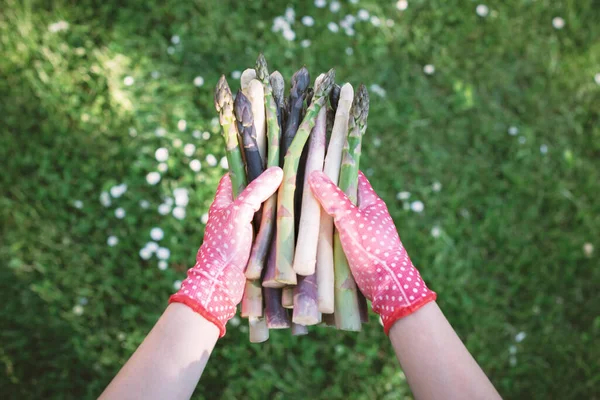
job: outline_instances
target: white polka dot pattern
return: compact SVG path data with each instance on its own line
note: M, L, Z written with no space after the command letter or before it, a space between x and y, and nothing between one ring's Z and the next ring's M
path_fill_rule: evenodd
M373 310L381 316L386 334L395 321L415 311L423 305L436 299L436 294L427 288L418 271L413 265L401 242L392 219L384 202L375 192L362 171L359 175L358 198L358 206L354 205L338 187L323 173L318 171L311 174L309 181L312 190L326 212L334 218L335 225L340 234L340 238L353 275L360 290L372 303Z
M185 304L216 325L220 330L221 338L225 333L225 323L235 315L237 305L242 299L245 281L244 270L249 257L253 233L251 222L255 212L260 208L261 204L275 192L281 183L283 173L279 167L271 167L257 178L241 193L235 201L232 200L232 185L228 174L221 179L213 202L210 208L203 243L197 254L195 266L188 270L187 277L183 282L179 291L170 298L169 303L176 302Z

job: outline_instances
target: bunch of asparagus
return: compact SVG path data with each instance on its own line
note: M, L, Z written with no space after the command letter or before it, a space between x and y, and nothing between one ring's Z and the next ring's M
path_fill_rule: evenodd
M322 324L344 330L358 331L367 319L366 301L355 284L331 217L322 212L306 181L312 171L324 171L356 204L361 142L367 126L369 99L365 85L360 85L355 95L351 84L336 85L334 69L317 76L312 87L308 70L304 66L292 76L289 96L285 97L285 80L279 71L269 73L265 58L261 53L254 68L245 70L241 76L241 88L234 97L224 75L220 78L215 91L215 105L219 115L235 197L249 183L270 166L283 167L284 177L279 191L266 201L254 221L256 235L245 273L247 278L240 314L249 319L250 342L263 342L269 338L269 329L291 328L294 335L308 334L307 326Z

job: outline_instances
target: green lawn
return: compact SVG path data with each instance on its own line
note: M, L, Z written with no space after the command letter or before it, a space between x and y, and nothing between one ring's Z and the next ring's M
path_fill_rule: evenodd
M95 398L139 344L162 311L177 279L191 266L203 232L202 216L207 210L223 168L212 165L224 155L211 95L220 73L226 73L234 90L240 85L230 74L252 66L259 51L287 77L305 63L315 76L333 66L340 81L364 82L371 90L371 109L362 165L390 209L407 249L456 330L506 399L597 399L600 385L600 271L597 260L600 247L600 13L598 2L533 0L492 2L487 10L470 0L409 0L407 9L399 12L395 1L342 1L338 12L317 8L312 0L296 5L291 30L273 32L274 18L285 15L287 2L195 1L66 1L4 0L0 6L0 153L0 261L0 392L3 398ZM291 337L288 331L273 332L267 344L248 344L245 322L230 328L217 347L195 394L197 399L398 399L412 396L375 316L360 334L317 328L308 337ZM153 226L166 232L160 244L171 251L167 270L159 270L157 256L145 261L139 256ZM178 187L191 190L184 219L157 212ZM168 170L157 185L148 185L145 175L158 169L154 151L161 146L169 150ZM368 11L369 20L354 22L350 37L343 27L335 34L327 26L349 15L362 16ZM124 182L128 190L105 207L101 194ZM197 174L188 167L193 158L203 165ZM314 16L314 27L301 24L303 15ZM410 210L416 200L425 204L422 213ZM109 247L108 236L115 236L119 243ZM398 192L410 192L409 199L397 198Z

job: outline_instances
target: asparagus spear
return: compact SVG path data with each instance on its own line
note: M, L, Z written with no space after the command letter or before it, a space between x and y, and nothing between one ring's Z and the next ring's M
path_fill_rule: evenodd
M292 335L295 336L299 336L308 334L308 329L306 326L294 323L292 323Z
M246 91L250 83L253 79L256 79L256 75L257 75L255 70L251 68L247 68L249 69L244 70L241 75L240 78L240 86L242 91Z
M337 111L338 106L340 98L341 91L341 87L339 85L335 84L329 96L330 104L334 112Z
M266 303L265 312L268 327L271 329L278 329L289 328L291 324L289 314L282 304L282 290L279 288L273 288L265 287L264 289L265 305ZM275 261L275 252L270 250L268 263L274 265ZM275 246L271 246L274 251Z
M287 286L282 289L282 306L285 308L292 309L293 307L293 290L294 290L293 286Z
M293 263L294 270L297 274L305 276L313 275L315 271L317 249L319 233L320 217L320 205L310 190L308 180L305 178L303 183L304 189L303 193L297 243ZM324 159L326 139L326 121L327 107L322 107L319 113L309 141L307 162L305 168L305 177L308 177L312 171L322 170Z
M250 339L249 339L251 343L260 343L268 340L269 336L269 331L266 320L263 318L253 317L249 317L249 335Z
M294 138L298 129L301 119L301 114L305 98L305 93L310 82L310 78L308 70L304 67L303 67L292 76L292 85L290 91L290 95L288 100L289 112L283 137L280 152L281 157L285 157L286 153Z
M256 138L256 132L254 126L254 121L250 102L240 89L236 96L234 104L234 109L237 122L237 127L242 137L244 149L245 151L248 181L251 181L258 177L263 171L263 164L258 149Z
M268 261L262 278L262 286L266 288L282 288L287 285L282 283L275 280L276 270L276 247L274 237L271 242L269 253ZM276 232L276 225L275 230Z
M284 92L285 85L283 77L279 71L275 71L270 75L269 79L272 89L272 94L276 104L277 110L277 117L280 133L283 126Z
M317 298L316 275L314 274L307 276L300 276L298 284L294 289L293 296L293 300L294 301L292 322L307 326L317 324L321 322L321 314L318 310Z
M214 98L216 110L219 112L219 118L226 147L226 155L228 163L230 176L232 183L234 196L237 196L246 185L246 176L242 156L238 142L238 138L237 129L233 112L233 96L226 79L223 74L217 84Z
M325 213L321 213L320 227L317 254L317 262L316 267L318 294L319 310L326 315L334 312L334 268L333 245L333 219ZM340 93L340 97L330 140L324 164L324 173L334 182L338 183L343 147L347 137L349 114L354 95L353 87L347 82L341 89Z
M254 126L256 133L256 139L260 155L264 166L266 161L267 143L265 124L265 96L263 83L257 79L253 79L246 90L247 96L251 103L252 112L254 120Z
M241 317L259 317L263 316L263 301L262 288L258 280L247 280L245 284L245 288L244 293L242 298L241 309Z
M259 279L262 271L267 261L268 250L271 246L273 235L275 228L277 201L277 195L273 194L264 204L263 208L262 217L259 230L254 242L246 271L246 277L249 279ZM269 80L268 67L264 57L261 53L258 58L256 67L257 75L263 85L268 127L268 158L267 167L279 166L279 153L280 131L277 116L277 107L276 102L272 93L272 88Z
M300 156L311 131L315 124L317 115L324 105L334 80L334 70L330 70L319 83L316 88L313 101L308 110L286 154L283 169L283 181L278 193L277 231L276 236L276 264L277 268L275 279L281 283L296 284L296 277L292 265L294 253L295 238L294 217L294 195L296 187L296 176Z
M355 205L357 201L358 172L361 150L362 137L366 131L369 106L369 98L365 85L360 85L356 94L351 111L348 130L348 137L344 148L339 180L339 187L349 198ZM335 291L335 313L336 325L339 329L357 331L361 329L361 322L357 296L357 289L356 284L351 274L346 257L341 246L339 232L334 233Z

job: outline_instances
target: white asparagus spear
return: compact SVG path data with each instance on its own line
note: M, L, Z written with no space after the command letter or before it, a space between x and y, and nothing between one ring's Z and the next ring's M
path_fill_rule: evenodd
M317 252L317 261L316 266L318 297L318 304L320 312L329 314L334 312L334 269L333 246L333 219L322 211L320 221L320 227ZM340 98L337 110L330 140L325 159L323 171L333 182L338 182L343 148L347 136L348 128L349 112L353 101L354 95L353 87L348 83L342 86L340 93Z
M257 77L256 70L252 68L248 68L242 72L240 79L240 86L243 92L246 94L246 91L251 81Z
M267 143L265 122L266 123L264 99L264 88L262 82L256 79L252 79L247 88L248 97L251 102L255 128L256 132L256 139L260 155L264 166L266 166L267 156L266 149Z
M324 106L319 112L316 122L311 134L304 178L301 211L299 225L299 231L293 263L293 267L295 272L300 275L306 276L314 274L315 270L320 221L320 206L317 199L313 195L308 182L308 178L313 171L322 171L325 153L326 141L326 120L327 110Z
M252 343L259 343L264 342L269 339L269 330L267 326L266 318L249 317L249 341Z

